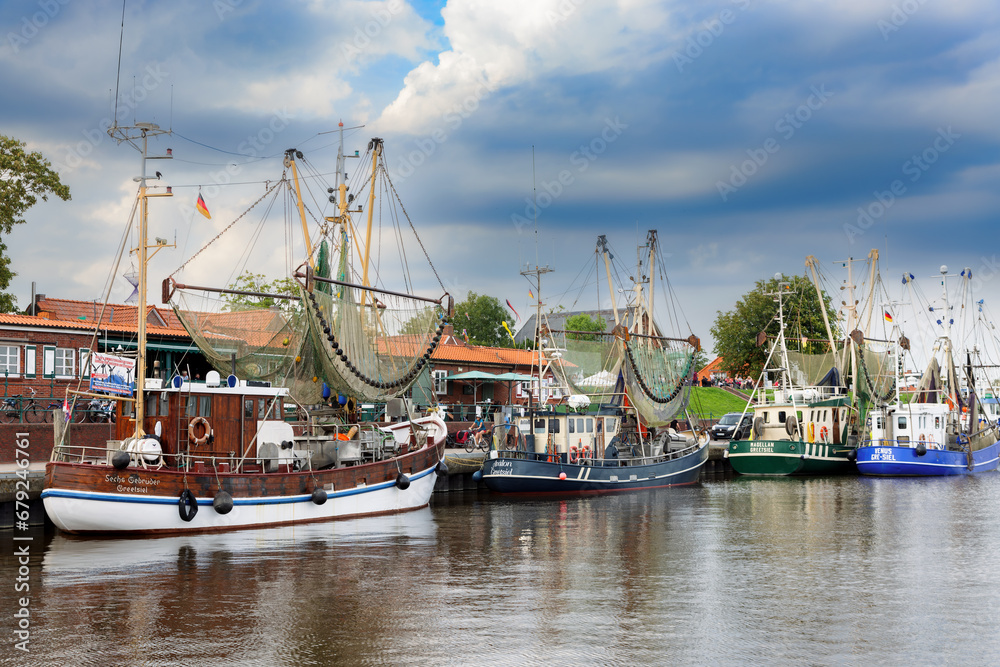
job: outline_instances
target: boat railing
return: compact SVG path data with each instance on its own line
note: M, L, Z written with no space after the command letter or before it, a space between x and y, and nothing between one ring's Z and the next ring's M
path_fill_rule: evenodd
M605 467L649 465L683 457L698 450L701 446L696 441L690 445L677 449L669 449L665 452L654 455L631 454L622 452L628 452L630 447L618 452L616 456L609 458L597 456L592 452L587 456L577 455L576 460L572 461L572 454L558 452L554 453L529 451L519 447L505 449L501 448L497 450L497 455L503 458L543 462L557 462L572 465L586 465Z
M104 447L67 444L55 449L50 460L56 462L102 465L113 465L112 459L117 452L123 451L130 455L129 465L125 470L133 471L166 469L198 473L256 473L306 471L311 471L311 452L305 450L303 458L276 457L244 459L234 454L230 456L204 455L186 453L174 454L157 454L126 450L109 446Z
M906 436L896 439L888 438L866 439L861 442L860 447L897 447L914 448L921 444L925 445L926 449L944 449L943 445L931 439L921 440L911 440Z

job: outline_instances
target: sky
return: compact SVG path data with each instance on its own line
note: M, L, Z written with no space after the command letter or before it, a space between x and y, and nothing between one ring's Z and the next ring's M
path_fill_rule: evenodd
M151 153L171 148L174 160L153 163L175 196L151 203L151 233L178 246L160 251L151 263L151 301L159 302L159 280L180 266L280 179L284 149L300 149L318 175L334 172L338 122L348 127L345 149L363 154L371 137L382 137L392 181L445 289L461 300L469 290L510 301L522 317L532 308L522 271L527 264L549 266L541 291L546 308L585 309L598 305L598 284L582 287L574 281L593 273L597 236L604 234L627 274L648 229L658 230L682 336L693 332L711 349L711 323L759 280L778 273L803 274L806 255L814 255L834 291L845 277L841 261L880 249L880 270L893 298L902 297L900 275L911 272L933 293L940 265L974 270L977 297L994 303L1000 294L995 226L1000 212L1000 6L993 0L602 1L590 0L265 2L261 0L138 2L122 2L39 0L0 3L0 130L49 157L74 198L39 203L6 240L17 276L10 287L22 307L30 303L31 285L51 297L101 300L134 196L139 163L137 151L106 136L107 126L143 120L173 131L151 142ZM206 253L212 267L182 273L188 281L225 279L239 265L276 277L294 260L267 242L249 251L244 237L225 237ZM440 295L433 270L416 266L420 251L407 242L415 291ZM113 280L111 298L119 303L129 295L126 257ZM194 211L199 187L213 215L208 221ZM279 214L273 224L279 237L293 229Z

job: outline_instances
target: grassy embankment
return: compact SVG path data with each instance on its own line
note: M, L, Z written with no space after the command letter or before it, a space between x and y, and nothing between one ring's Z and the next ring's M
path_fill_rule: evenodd
M746 404L744 400L717 387L692 387L692 392L688 408L690 412L706 419L717 419L727 412L742 412Z

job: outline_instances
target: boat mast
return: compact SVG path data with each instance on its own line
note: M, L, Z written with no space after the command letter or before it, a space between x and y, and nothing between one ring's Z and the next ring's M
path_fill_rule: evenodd
M653 315L654 293L655 255L655 247L657 240L657 234L656 230L648 230L649 261L649 274L648 278L649 282L649 290L647 307L648 321L648 328L646 333L651 336L654 335Z
M816 290L819 305L830 345L831 352L836 352L836 346L829 321L825 306L825 301L822 294L815 268L817 261L814 256L810 255L806 257L805 265L810 270L814 286Z
M382 139L376 137L371 140L372 148L372 168L371 175L365 246L362 269L363 268L362 285L369 288L368 273L370 260L371 240L373 220L376 178L377 173L378 159L382 151ZM367 291L362 291L361 306L362 312L365 307L367 298Z
M611 298L612 309L616 326L620 324L619 314L617 308L615 292L611 276L609 262L610 254L607 247L606 235L599 235L597 246L602 255Z
M172 247L164 240L158 240L152 247L148 243L148 208L147 199L151 197L172 197L172 190L168 187L164 193L148 193L146 182L147 178L146 163L147 159L173 159L169 148L166 156L148 156L148 137L170 134L170 130L162 130L158 125L151 123L136 123L136 126L122 127L115 125L108 129L109 135L120 143L126 141L138 149L141 155L141 169L140 176L134 180L139 181L139 192L138 196L140 205L138 246L132 252L138 253L139 267L138 299L136 308L137 324L137 350L135 376L136 388L135 427L135 438L145 435L143 428L144 414L144 389L147 363L146 344L147 334L146 330L147 284L148 262L154 254L164 247ZM141 138L141 147L134 142ZM150 248L155 248L152 254L148 253Z

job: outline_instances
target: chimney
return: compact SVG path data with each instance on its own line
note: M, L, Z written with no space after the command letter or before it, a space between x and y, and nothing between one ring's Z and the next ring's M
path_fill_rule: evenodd
M453 324L449 323L445 325L442 331L442 337L454 336L454 329Z

